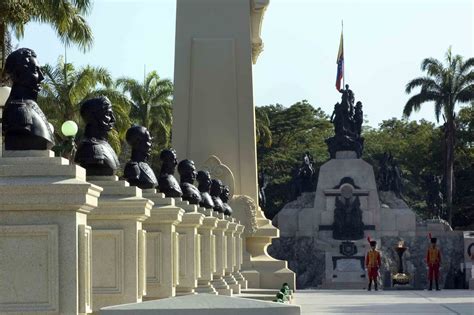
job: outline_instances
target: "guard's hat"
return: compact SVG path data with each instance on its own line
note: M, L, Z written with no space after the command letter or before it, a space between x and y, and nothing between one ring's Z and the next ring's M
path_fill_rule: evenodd
M431 239L431 243L434 244L436 244L437 240L437 238L433 237Z
M377 242L373 240L371 241L370 242L370 246L376 246Z

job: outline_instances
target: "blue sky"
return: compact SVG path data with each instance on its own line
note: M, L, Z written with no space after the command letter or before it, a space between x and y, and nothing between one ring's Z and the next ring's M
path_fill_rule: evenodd
M344 34L346 81L355 92L356 100L362 101L366 118L371 126L377 126L382 120L401 116L403 106L408 98L403 89L410 79L422 75L420 64L424 57L443 59L448 46L452 46L453 52L468 58L474 56L474 6L472 0L270 0L270 4L264 17L262 35L265 47L254 69L254 102L256 106L278 103L288 106L300 100L305 99L330 114L334 105L340 97L334 86L336 73L336 59L341 29L341 19L344 19ZM95 39L93 48L85 54L74 48L67 48L67 60L77 65L89 64L108 68L114 77L127 76L142 80L145 66L147 71L156 70L164 78L173 79L176 0L96 0L91 13L87 18L92 28ZM49 26L31 23L26 26L25 37L19 41L19 47L30 47L37 52L41 63L54 63L60 55L64 55L64 48ZM419 114L412 115L413 119L425 118L434 121L433 106L426 103Z

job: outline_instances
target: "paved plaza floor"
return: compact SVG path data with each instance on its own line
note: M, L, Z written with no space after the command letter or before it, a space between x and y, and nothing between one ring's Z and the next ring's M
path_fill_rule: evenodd
M301 315L316 314L382 314L386 315L393 314L451 314L474 315L474 290L453 290L431 291L411 291L407 290L399 291L371 291L371 292L359 290L300 290L295 293L295 298L293 304L301 306Z

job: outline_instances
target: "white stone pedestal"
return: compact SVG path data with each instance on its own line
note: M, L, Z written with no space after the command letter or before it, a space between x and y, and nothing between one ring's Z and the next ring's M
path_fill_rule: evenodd
M149 217L153 202L148 199L142 197L142 191L138 187L130 186L128 182L120 180L115 176L86 177L90 182L103 188L104 190L99 200L98 208L88 218L88 222L93 231L92 246L92 265L93 309L95 313L101 308L107 306L121 304L141 302L143 297L146 293L145 279L146 275L146 233L142 228L142 222Z
M234 222L234 219L227 218L229 221L229 226L226 232L225 231L227 246L227 255L225 273L224 279L232 290L233 290L233 294L241 294L241 287L234 277L233 273L235 270L236 261L235 252L236 248L235 243L235 234L237 230L238 224Z
M176 230L176 226L182 219L185 210L175 206L175 198L165 198L163 193L157 193L155 189L143 190L142 196L155 202L151 210L150 217L144 222L143 227L147 232L147 294L145 300L171 297L176 295L176 286L178 283L178 243Z
M235 235L235 240L236 244L235 249L235 270L233 273L233 275L236 280L240 285L241 289L247 289L248 287L248 282L243 276L240 271L241 269L243 252L242 239L242 232L243 234L245 228L243 225L239 224L238 223Z
M92 312L91 297L91 229L87 224L87 214L97 206L97 199L103 189L85 181L85 170L79 166L69 164L67 160L59 157L55 158L52 151L4 151L0 163L0 314L86 314Z
M233 292L224 279L225 273L227 254L227 245L225 233L227 230L229 225L229 221L224 218L223 214L218 214L218 218L217 226L214 230L215 242L216 266L215 272L214 272L212 284L217 291L219 295L226 295L231 296Z
M197 206L182 201L178 203L180 207L184 208L185 212L183 215L182 220L176 227L179 242L178 246L179 250L179 281L176 290L176 295L187 295L195 293L195 289L198 285L198 278L200 277L201 261L200 256L201 252L200 247L200 236L198 233L198 229L202 224L204 217L202 213L197 212Z
M291 287L295 287L295 273L288 269L286 261L277 260L268 255L266 250L272 239L279 236L279 230L273 227L270 220L264 218L261 210L257 208L254 200L247 196L238 195L234 195L229 204L233 210L233 217L241 222L245 229L242 234L243 241L242 245L242 262L241 273L248 282L249 288L279 289L284 282L288 283Z
M200 276L198 279L198 286L195 291L198 293L217 294L217 292L211 283L213 280L213 275L215 268L215 236L213 235L213 231L217 226L217 217L213 216L213 212L212 209L199 208L199 211L205 215L202 225L198 229L201 241L201 271Z

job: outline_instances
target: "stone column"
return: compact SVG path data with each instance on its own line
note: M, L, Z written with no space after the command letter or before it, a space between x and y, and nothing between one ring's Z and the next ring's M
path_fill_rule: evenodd
M198 285L198 279L200 276L200 257L201 253L200 246L200 236L198 233L198 228L202 225L204 216L202 213L197 212L197 205L191 205L186 201L180 201L177 205L185 210L185 212L181 222L177 225L176 230L179 234L178 238L179 242L179 282L176 289L176 295L187 295L195 293L195 289Z
M266 247L270 244L272 239L279 236L278 232L264 216L258 205L257 165L254 105L252 79L252 62L256 62L258 54L262 51L263 43L260 37L263 15L270 0L177 0L175 62L173 120L173 147L183 155L195 161L200 170L211 156L217 156L228 168L232 182L224 180L230 187L231 195L249 198L254 204L253 214L256 220L256 231L245 235L245 249L248 253L244 257L243 273L253 288L280 288L282 283L287 282L292 286L295 282L295 274L287 268L285 261L278 262L266 253ZM244 204L244 209L235 209L247 214ZM221 177L211 171L212 177ZM246 225L246 232L251 227Z
M91 297L91 229L87 224L87 216L96 206L102 188L86 182L86 171L79 166L69 164L68 160L60 157L54 157L53 151L4 151L0 164L0 314L26 314L30 313L41 314L87 314L92 312Z
M235 258L236 256L235 263L235 270L233 273L234 277L241 287L241 289L247 289L248 287L248 282L243 276L240 271L242 265L243 259L242 260L243 255L242 250L243 252L242 239L242 234L244 231L245 227L239 223L238 222L235 236L235 240L236 244L235 249Z
M213 235L213 231L217 226L217 217L213 216L213 212L212 209L199 208L199 211L205 215L202 225L198 229L198 233L200 234L201 242L201 271L200 276L198 279L198 286L196 289L197 293L217 294L217 292L211 283L213 280L213 275L215 268L215 238Z
M233 290L233 294L240 294L241 289L240 285L233 276L233 272L237 269L235 269L236 261L235 251L236 247L235 238L235 233L237 230L237 223L233 222L235 221L228 216L227 219L229 222L229 226L226 232L225 231L227 246L227 251L226 253L227 257L226 262L225 275L224 279L232 290Z
M226 282L224 278L225 274L226 263L227 255L227 245L225 233L227 230L229 225L229 221L224 218L223 214L218 214L217 228L216 226L213 233L215 237L215 244L216 266L213 278L212 284L217 291L219 295L225 295L232 296L232 290Z
M92 270L93 310L98 313L100 308L113 305L141 302L143 297L146 293L146 288L144 280L146 274L145 257L145 249L146 233L142 228L142 222L149 217L153 202L148 199L142 197L142 191L138 187L132 186L124 180L119 181L117 176L96 176L87 178L90 182L103 188L104 190L100 198L98 207L87 219L93 231L92 246Z
M176 287L178 283L178 238L176 231L176 225L182 221L184 210L175 206L175 198L165 198L164 193L157 193L155 189L145 189L142 195L155 203L151 210L150 217L144 222L143 227L147 232L147 294L144 300L172 297L176 295Z

